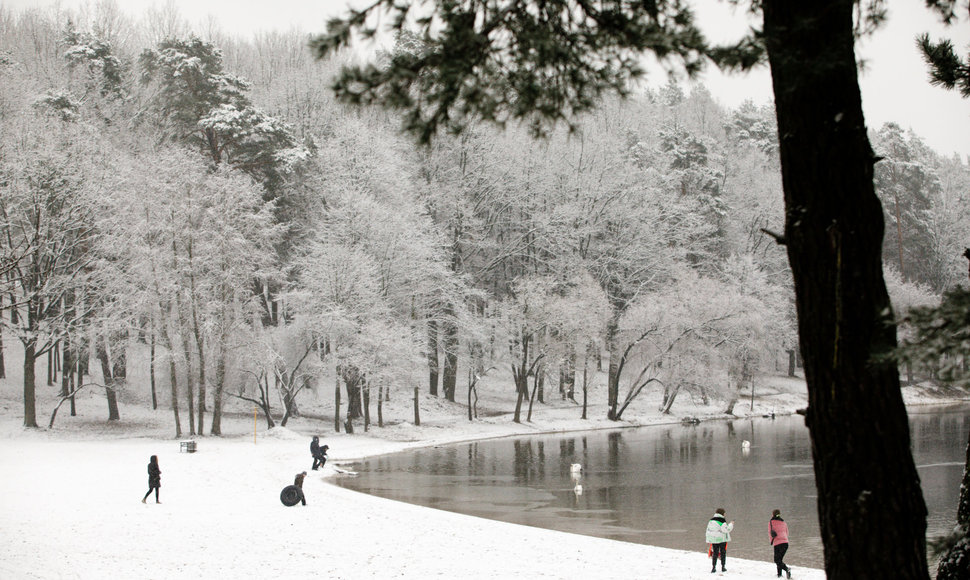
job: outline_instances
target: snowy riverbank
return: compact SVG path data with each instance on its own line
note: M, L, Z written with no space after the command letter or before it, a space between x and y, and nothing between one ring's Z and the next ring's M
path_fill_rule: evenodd
M198 453L179 453L179 442L164 433L167 417L138 407L124 408L124 422L112 425L80 417L60 417L54 430L25 430L17 424L15 401L4 398L0 428L0 571L2 578L294 578L309 575L337 579L432 578L614 578L712 578L700 528L697 552L676 551L508 524L419 507L355 493L330 484L327 478L340 476L331 467L353 460L420 446L529 433L618 427L613 421L578 419L575 406L542 409L531 424L514 424L504 414L468 423L445 402L427 402L421 428L403 421L365 434L333 434L321 420L300 419L268 432L258 421L254 436L252 415L238 414L226 418L227 436L198 438ZM311 472L304 485L308 506L283 507L278 492L310 464L308 445L311 433L319 433L330 446L331 463L321 472ZM740 579L774 577L773 563L732 559L729 547L728 576ZM140 503L148 485L145 466L150 455L158 454L162 472L161 505ZM770 403L777 412L788 412L805 402L802 394L777 392ZM670 423L680 418L643 412L623 425ZM822 579L822 570L795 569L796 579ZM712 418L717 415L685 404L682 410Z
M279 428L256 438L203 439L196 454L179 453L177 441L149 439L70 441L33 437L7 439L0 448L0 536L0 574L5 578L297 578L311 573L317 577L346 579L423 578L702 578L711 576L706 553L675 551L502 523L409 505L351 492L326 483L333 469L310 473L304 485L308 506L282 507L278 495L299 468L308 468L307 437ZM348 455L361 456L401 449L401 444L367 437L343 437L333 446L335 460ZM161 504L139 502L147 486L144 464L151 454L158 454L162 472ZM771 563L735 560L728 555L729 575L736 578L765 578L774 573ZM797 570L797 578L823 578L822 571Z

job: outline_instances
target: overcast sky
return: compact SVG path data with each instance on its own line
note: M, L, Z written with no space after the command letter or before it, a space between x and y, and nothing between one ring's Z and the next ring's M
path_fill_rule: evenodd
M928 31L934 39L944 35L953 39L959 53L966 54L970 45L970 24L965 19L956 26L945 30L919 0L889 0L890 15L888 23L872 37L860 42L856 51L867 66L860 77L864 109L868 126L875 129L888 121L894 121L906 128L912 128L929 146L944 154L970 155L970 99L962 99L957 92L929 86L925 67L915 46L914 38L917 34ZM307 32L323 31L327 17L341 12L348 0L172 0L191 24L200 23L211 14L225 31L245 35L260 31L297 29ZM770 76L766 68L749 74L725 76L712 69L700 79L723 105L735 107L748 98L759 104L771 100ZM744 18L733 14L727 2L720 0L699 0L695 3L702 27L714 41L727 41L737 37L747 26ZM58 2L63 6L76 7L86 0L0 0L0 6L16 9L27 7L44 7ZM148 7L162 5L165 0L117 0L120 6L134 16L140 16ZM651 85L661 85L667 80L657 75L648 80Z

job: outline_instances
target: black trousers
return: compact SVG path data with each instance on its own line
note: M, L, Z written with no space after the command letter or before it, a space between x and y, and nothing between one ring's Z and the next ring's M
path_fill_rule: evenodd
M722 543L716 543L712 544L713 551L712 552L712 568L716 568L718 558L720 557L722 569L726 568L726 542Z
M789 545L788 543L783 543L774 545L774 561L776 565L779 578L783 571L788 571L789 569L783 562L784 557L788 549Z
M146 500L153 490L155 491L155 497L157 503L159 499L159 493L160 487L158 486L150 486L148 491L143 498L143 501Z

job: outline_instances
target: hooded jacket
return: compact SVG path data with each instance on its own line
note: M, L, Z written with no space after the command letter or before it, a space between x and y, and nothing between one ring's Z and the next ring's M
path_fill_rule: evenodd
M709 522L706 531L706 543L717 544L728 542L731 540L730 533L733 529L733 523L727 523L723 515L715 514Z
M147 469L149 478L149 487L160 487L160 480L161 472L157 461L151 461L148 465Z

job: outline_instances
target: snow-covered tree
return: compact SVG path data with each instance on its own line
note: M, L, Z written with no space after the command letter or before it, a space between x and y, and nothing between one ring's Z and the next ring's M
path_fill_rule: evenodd
M874 135L873 148L883 158L874 166L874 185L884 208L887 231L883 244L884 262L894 264L904 279L926 283L936 277L927 267L934 264L936 260L925 260L932 245L928 222L929 212L934 200L939 198L941 185L932 167L927 148L914 134L905 132L896 123L887 123Z
M276 265L274 246L280 234L272 219L272 205L262 200L260 188L246 175L225 167L210 170L202 160L178 149L163 148L149 161L131 157L125 171L115 177L110 204L110 245L126 249L117 262L122 274L116 282L118 296L138 306L140 315L152 317L170 357L178 353L181 364L185 365L191 433L203 433L208 386L214 386L213 434L220 432L221 395L226 385L226 365L231 363L235 331L249 324L254 316L255 297L251 291L253 279L272 277ZM206 377L215 356L216 381ZM177 413L176 390L173 382L173 407ZM198 394L198 426L196 422L195 396ZM151 198L140 194L145 190L156 192Z
M224 71L221 52L212 44L193 36L186 40L168 39L160 42L156 48L144 51L139 58L142 81L156 88L150 100L157 111L159 119L169 138L196 146L214 163L226 163L250 175L265 186L269 197L277 196L286 177L304 163L309 153L303 145L297 142L286 123L254 107L246 94L250 87L248 81Z
M95 275L90 248L96 235L94 219L97 197L103 195L101 173L106 169L91 146L95 141L87 127L29 115L21 117L3 132L3 148L0 154L0 245L5 262L11 265L4 281L4 291L13 301L6 306L11 312L3 321L12 334L20 340L24 348L24 426L37 428L35 400L35 362L88 316L93 301L76 302L73 308L65 308L65 303L74 293L83 294Z

